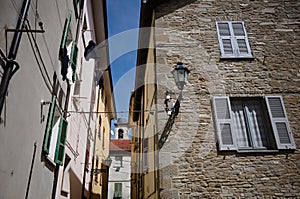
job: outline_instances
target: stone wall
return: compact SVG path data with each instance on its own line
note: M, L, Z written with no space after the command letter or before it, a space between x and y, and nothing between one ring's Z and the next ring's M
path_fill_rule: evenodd
M238 0L234 1L216 0L198 0L179 8L179 1L174 0L159 6L156 10L156 43L158 90L158 107L162 108L166 90L176 91L172 98L176 99L178 91L170 72L177 61L183 62L191 71L189 82L185 87L180 111L168 140L160 152L160 167L161 199L177 198L273 198L300 197L300 129L298 124L300 116L300 71L299 66L300 58L300 1L250 1ZM220 153L217 148L215 131L212 114L211 98L218 95L237 96L251 96L282 95L297 149L291 152L257 153ZM215 21L244 21L254 59L220 60L220 52ZM166 113L158 113L160 134L167 119Z

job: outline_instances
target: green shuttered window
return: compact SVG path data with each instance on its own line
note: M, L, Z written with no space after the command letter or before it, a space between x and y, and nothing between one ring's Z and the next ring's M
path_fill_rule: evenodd
M63 165L64 156L65 148L66 138L67 134L67 130L68 122L63 118L61 118L59 128L57 142L55 154L55 162L60 165Z
M63 32L61 41L60 45L60 49L62 49L66 48L68 39L69 32L70 28L71 16L71 11L68 16L65 20Z
M49 109L47 121L45 133L43 147L43 151L47 156L49 153L50 143L51 139L52 131L53 124L56 105L56 100L54 94L52 97L51 103L49 107Z
M216 22L217 31L221 53L221 58L252 58L252 55L250 47L247 36L246 30L243 22L237 21L231 22L225 21L221 21L223 22Z
M60 165L62 165L63 164L64 156L67 131L68 122L63 118L62 119L61 113L58 106L57 105L56 98L53 94L51 103L49 109L46 127L44 138L42 152L46 155L56 163Z
M243 97L235 98L231 98L224 96L226 97L214 97L212 101L216 133L218 142L219 151L234 150L240 151L255 150L294 149L296 148L287 117L283 101L281 96L266 96L264 99L260 97L254 98L247 98Z
M115 183L114 186L114 197L112 198L117 199L122 199L122 183Z
M61 62L61 73L64 81L66 78L71 79L70 75L71 76L72 76L73 83L76 79L76 72L78 53L78 47L76 42L72 41L72 37L70 29L70 25L72 16L72 12L71 11L65 21L60 45L59 54L59 59ZM68 75L68 67L71 67L73 73ZM76 0L76 6L79 2L80 1L77 2Z

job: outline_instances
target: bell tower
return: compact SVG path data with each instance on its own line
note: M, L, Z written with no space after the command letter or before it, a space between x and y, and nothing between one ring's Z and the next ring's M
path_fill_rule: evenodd
M128 123L125 118L118 118L117 122L115 124L115 139L123 139L127 140L129 139L128 132Z

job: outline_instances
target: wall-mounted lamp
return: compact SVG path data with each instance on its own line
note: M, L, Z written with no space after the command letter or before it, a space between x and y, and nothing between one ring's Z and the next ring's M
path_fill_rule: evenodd
M107 172L109 167L111 166L112 160L109 155L105 160L104 163L106 166L106 168L100 169L94 169L92 170L93 174L98 175L96 174L102 173L106 173Z
M182 101L182 91L187 82L190 71L185 67L184 67L182 62L178 62L174 69L170 72L173 74L173 77L177 86L180 91L178 98L175 103L172 104L172 108L170 105L172 98L171 96L174 95L175 92L171 91L166 91L165 104L165 109L168 115L171 116L174 111L176 115L178 115L180 104L181 99Z
M184 67L182 62L178 62L174 69L171 73L172 73L176 84L178 87L180 91L180 93L176 101L170 109L169 103L171 102L171 95L175 93L173 92L168 91L166 92L165 105L165 109L169 117L167 122L162 133L158 143L158 148L161 149L166 141L169 135L175 120L175 118L178 114L179 113L180 103L182 99L182 91L187 82L190 71L185 67Z
M186 67L184 67L182 62L178 62L173 71L171 72L173 75L175 82L179 89L180 90L182 91L184 87L187 82L188 78L188 76L190 72Z

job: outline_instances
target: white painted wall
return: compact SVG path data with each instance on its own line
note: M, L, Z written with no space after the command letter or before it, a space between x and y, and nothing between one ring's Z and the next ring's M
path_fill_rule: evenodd
M117 168L118 164L115 159L116 155L111 155L112 161L112 163L110 167L109 174L108 194L108 199L113 199L114 191L114 183L122 183L122 199L130 199L130 178L131 166L130 168L131 159L130 152L125 153L127 154L117 154L123 157L123 167L121 167L119 171L116 171L116 166Z
M43 106L43 113L46 119L41 123L41 108L40 104L41 100L47 101L51 101L51 91L47 89L46 85L34 56L27 34L23 33L16 60L21 67L11 79L6 100L5 112L1 116L5 123L0 123L0 198L9 199L24 198L27 190L30 170L33 158L34 162L30 184L28 198L33 199L46 199L51 197L54 174L53 170L46 165L42 158L42 148L49 106ZM47 72L51 81L55 70L62 89L66 92L67 83L61 80L60 69L61 65L58 59L58 52L61 39L64 22L69 10L73 8L73 0L54 1L36 1L32 0L28 15L28 19L32 28L40 29L36 25L39 21L43 21L45 33L41 34L35 34L36 41L40 51ZM81 186L70 181L71 175L78 179L78 183L82 183L85 157L86 141L89 128L90 136L93 137L96 116L89 122L88 114L83 114L71 113L67 119L69 123L66 149L66 153L71 159L69 165L67 165L63 180L63 166L60 167L59 177L56 194L57 198L66 198L60 195L61 187L68 192L72 186L80 193L77 196L72 198L81 198ZM6 53L6 42L9 49L13 34L12 32L7 33L7 41L5 38L5 28L15 28L23 0L14 0L12 1L1 1L0 14L0 49ZM93 60L88 62L80 58L83 54L83 43L80 37L78 43L79 49L78 66L77 71L83 66L82 81L82 86L80 96L80 110L85 112L90 110L90 102L94 72L94 64ZM73 38L75 38L76 24L74 13L72 16L71 27ZM85 32L86 42L94 38L93 31ZM93 28L93 23L91 15L87 15L86 19L89 27ZM90 1L86 0L85 13L90 13L89 7ZM69 110L74 110L73 103L73 98L70 97ZM89 172L86 178L85 184L87 190L90 179ZM39 18L34 15L37 2L37 10ZM71 96L73 93L74 85L71 89ZM36 146L35 156L33 157L35 147ZM96 105L92 109L96 111ZM92 147L90 153L92 156ZM69 194L67 198L71 198Z

